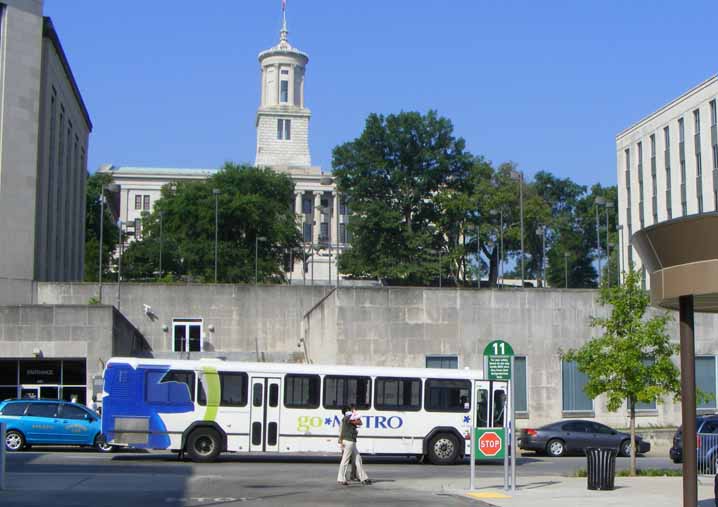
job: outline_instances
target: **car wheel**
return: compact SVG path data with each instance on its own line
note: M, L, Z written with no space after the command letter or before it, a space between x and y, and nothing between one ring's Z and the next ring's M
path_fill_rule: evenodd
M210 462L214 461L221 451L221 441L219 435L215 430L208 428L200 428L193 431L190 435L187 442L187 453L192 461L197 462Z
M558 439L551 439L547 444L546 448L546 452L549 456L554 457L559 457L564 456L566 451L564 442Z
M95 439L94 444L95 449L99 452L104 453L108 453L116 451L116 447L108 443L107 442L103 434L98 434Z
M630 457L631 449L631 445L630 440L625 440L621 442L619 449L619 455L623 457Z
M11 430L6 433L5 440L5 445L7 450L13 452L22 450L25 445L25 440L23 435L19 431Z
M429 451L428 455L430 463L437 465L447 465L455 463L457 461L459 454L459 447L454 436L446 433L440 433L432 438L429 445Z

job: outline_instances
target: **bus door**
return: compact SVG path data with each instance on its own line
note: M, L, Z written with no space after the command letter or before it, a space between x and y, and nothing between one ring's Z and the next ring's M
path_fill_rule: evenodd
M492 417L490 427L504 427L507 421L508 406L507 403L507 383L503 381L491 381L491 388L492 396L491 411Z
M278 438L279 434L280 394L281 378L257 377L251 377L251 402L250 451L260 451L277 452L279 448Z
M488 416L490 413L490 400L491 398L490 381L487 380L475 381L476 389L476 414L475 419L476 423L476 427L489 427L488 420Z

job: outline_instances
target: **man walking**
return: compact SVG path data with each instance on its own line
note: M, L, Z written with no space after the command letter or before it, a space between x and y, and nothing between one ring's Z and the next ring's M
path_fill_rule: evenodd
M371 482L363 468L362 459L357 447L357 426L361 425L361 419L351 419L350 407L342 407L342 422L339 441L342 451L342 457L337 478L337 482L342 485L348 485L347 478L348 469L351 463L355 467L358 477L363 485L369 485Z

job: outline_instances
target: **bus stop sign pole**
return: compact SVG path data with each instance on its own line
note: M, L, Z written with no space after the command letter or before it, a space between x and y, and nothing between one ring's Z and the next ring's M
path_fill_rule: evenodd
M475 439L476 435L475 426L475 422L470 425L470 478L470 491L475 491L475 460L476 462L475 447L476 444Z

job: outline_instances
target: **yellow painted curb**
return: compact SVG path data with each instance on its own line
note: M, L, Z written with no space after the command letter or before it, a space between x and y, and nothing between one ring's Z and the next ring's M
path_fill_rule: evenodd
M494 492L488 491L490 492L477 492L467 493L467 496L478 499L508 499L512 497L499 492Z

